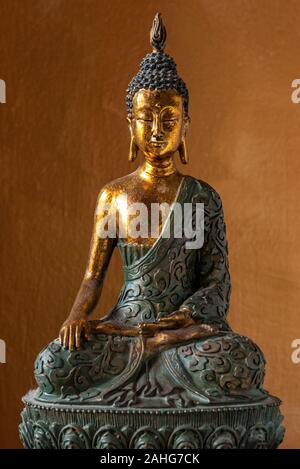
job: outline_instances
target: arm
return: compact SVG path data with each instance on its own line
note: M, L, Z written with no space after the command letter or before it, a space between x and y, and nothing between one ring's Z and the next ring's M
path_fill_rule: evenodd
M198 251L199 259L197 274L197 289L193 295L186 299L180 309L186 307L190 309L192 318L203 323L210 324L216 324L221 329L225 330L229 329L226 319L228 308L231 288L228 261L228 249L222 204L220 197L209 185L207 190L211 193L205 208L205 231L203 247Z
M104 237L103 228L103 218L105 214L101 208L104 204L111 205L113 194L106 189L103 189L98 196L94 218L93 231L87 265L83 280L70 313L68 317L62 326L59 335L61 343L72 350L80 345L81 334L84 333L87 339L90 338L91 331L87 319L97 304L100 296L104 279L114 247L116 243L116 238Z

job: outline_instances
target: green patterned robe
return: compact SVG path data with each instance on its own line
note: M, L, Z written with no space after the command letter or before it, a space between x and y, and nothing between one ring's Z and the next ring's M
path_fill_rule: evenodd
M119 239L118 244L123 260L124 282L117 303L103 320L112 319L127 327L142 322L154 322L160 317L169 314L184 305L192 307L193 317L200 323L217 324L221 332L216 335L172 347L167 350L149 355L145 347L145 340L141 337L127 337L96 335L92 341L85 341L79 350L70 351L61 346L58 339L50 343L38 356L35 365L35 376L39 386L37 400L48 402L127 407L187 407L206 404L247 403L263 399L268 395L262 388L265 361L260 349L248 338L232 332L227 321L230 290L230 277L228 267L226 234L221 199L211 186L190 176L184 176L167 221L172 226L175 204L204 202L205 213L204 222L204 245L198 249L186 249L186 237L176 238L173 232L169 238L164 237L164 229L152 247L147 249L137 244L127 244Z

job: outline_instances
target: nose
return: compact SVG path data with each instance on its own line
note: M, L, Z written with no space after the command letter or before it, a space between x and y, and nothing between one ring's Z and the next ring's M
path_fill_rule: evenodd
M162 130L159 116L158 115L154 115L153 119L152 132L152 138L156 140L160 140L162 137Z

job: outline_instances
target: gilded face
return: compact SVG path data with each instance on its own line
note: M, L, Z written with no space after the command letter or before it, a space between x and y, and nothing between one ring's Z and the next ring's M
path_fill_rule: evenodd
M129 120L131 132L134 138L135 143L144 154L150 158L157 159L162 159L177 150L187 129L189 118L184 116L183 99L175 90L169 90L165 91L140 89L134 96L133 101L132 116Z

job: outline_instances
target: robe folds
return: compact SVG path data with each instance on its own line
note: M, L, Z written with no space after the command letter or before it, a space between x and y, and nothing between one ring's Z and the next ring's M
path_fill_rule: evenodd
M183 177L165 224L160 235L149 249L135 243L127 244L120 238L117 243L122 257L124 274L124 283L116 304L102 320L113 320L123 326L134 326L141 322L152 322L177 310L184 305L191 307L193 317L197 322L217 325L220 332L214 335L191 341L148 355L146 345L146 339L142 337L109 336L102 334L95 335L91 341L84 341L80 349L69 351L56 339L41 351L35 362L35 375L38 385L37 401L125 407L161 408L166 407L188 407L200 405L238 403L251 403L265 398L268 394L262 388L265 362L260 348L249 339L232 331L227 321L230 292L230 281L226 233L221 198L211 186L190 176ZM176 208L190 202L195 209L198 202L204 204L204 241L201 248L188 249L186 244L191 238L175 236L173 228ZM166 236L167 228L170 236Z

